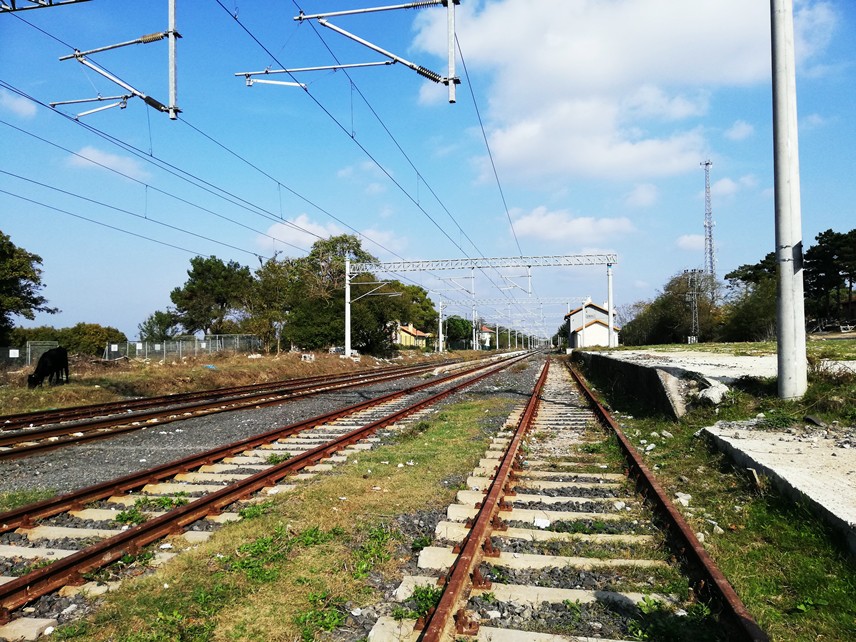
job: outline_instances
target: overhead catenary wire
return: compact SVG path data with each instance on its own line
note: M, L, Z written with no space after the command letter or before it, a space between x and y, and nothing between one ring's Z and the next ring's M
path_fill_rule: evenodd
M0 193L61 213L125 234L175 249L198 256L205 256L202 253L180 246L143 235L95 220L89 218L30 198L4 190L0 187Z
M73 121L77 124L98 136L147 161L152 163L163 170L179 177L198 188L209 192L233 204L245 207L251 212L290 226L296 230L320 238L324 238L292 222L283 220L281 212L278 217L259 206L246 200L219 186L209 182L163 159L157 157L152 154L150 149L148 154L130 144L100 130L86 123ZM394 256L398 255L375 241L368 236L361 233L340 219L289 187L260 168L256 166L189 123L185 119L185 124L235 156L243 160L276 183L278 187L283 187L315 208L346 226L368 241L374 243ZM435 192L420 173L413 162L400 146L374 109L356 85L356 90L386 131L422 181L448 215L452 221L467 240L481 253L448 209L437 196ZM440 230L453 244L466 255L467 253L463 249L429 213L394 179L386 169L382 167L376 159L359 141L355 141L362 150L387 176ZM23 22L66 47L75 50L73 46L16 15ZM347 133L345 129L328 110L318 103L319 107ZM192 205L196 207L201 207L177 196L166 193L171 197ZM284 244L306 252L305 248L300 248L280 239L275 239ZM205 208L200 208L217 216L219 215ZM509 303L515 304L515 299L509 297ZM158 189L148 185L146 189ZM489 278L495 287L499 287ZM257 230L253 232L264 234ZM61 114L67 118L70 118L65 114ZM270 55L275 60L276 56ZM240 225L244 224L231 221ZM255 37L250 34L256 42ZM218 2L222 7L222 3ZM11 89L15 89L7 85Z
M57 187L49 185L40 181L5 170L0 169L0 173L69 196L103 207L144 220L146 222L158 225L207 241L241 252L249 254L255 257L264 258L257 252L249 250L205 236L201 234L167 223L150 218L146 215L142 215L131 211Z
M348 73L346 69L342 69L343 72L348 79L352 89L355 89L372 114L410 165L417 175L417 186L420 178L429 190L439 204L459 230L482 257L485 258L484 254L475 243L463 229L449 210L439 197L435 191L416 167L411 159L388 128L383 120L356 84ZM491 161L494 167L494 172L504 206L518 250L522 257L522 251L513 226L507 204L501 186L496 168L492 157L475 97L471 87L473 101ZM409 199L440 229L465 256L469 257L466 251L450 237L424 209L419 202L418 198L415 198L406 191L403 186L393 179L386 170L371 155L366 152L370 159L377 164L380 169L386 173L397 187L404 192ZM316 35L330 54L337 64L341 64L337 57L328 44L317 30L312 22L309 23ZM321 106L319 101L312 96L306 88L306 93L324 110L327 115L335 121L342 131L347 133L347 128L338 121L331 113ZM270 53L267 49L249 30L246 26L239 22L242 27L265 52ZM489 281L497 290L502 291L502 288L486 274L485 275ZM353 126L350 136L355 143L365 152L365 148L358 142L353 134ZM292 0L295 7L302 14L303 12L296 0ZM286 70L294 81L298 82L294 75ZM509 302L514 303L514 299L508 296ZM274 58L273 58L280 66L284 66ZM501 275L494 267L494 271ZM220 0L216 1L222 6ZM484 274L484 269L479 270Z
M38 135L16 126L0 118L0 123L19 132L71 155L77 157L142 186L148 191L150 190L176 200L189 206L234 224L245 229L266 237L274 241L291 247L304 253L308 253L308 250L256 229L222 214L164 190L154 186L115 168L83 155ZM4 84L0 80L0 85Z

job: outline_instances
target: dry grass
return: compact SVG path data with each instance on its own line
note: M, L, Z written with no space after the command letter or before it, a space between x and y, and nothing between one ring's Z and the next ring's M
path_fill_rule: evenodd
M285 353L252 359L243 354L219 354L202 357L187 357L178 362L166 362L146 360L123 360L112 362L74 358L70 362L71 379L68 385L44 386L34 390L27 390L26 379L32 368L0 372L0 413L9 414L122 400L126 398L155 396L321 375L331 375L397 365L411 365L438 360L437 355L405 351L400 359L384 360L363 356L359 363L335 355L317 354L314 362L303 362L298 353ZM447 353L443 358L453 357L470 359L482 353Z

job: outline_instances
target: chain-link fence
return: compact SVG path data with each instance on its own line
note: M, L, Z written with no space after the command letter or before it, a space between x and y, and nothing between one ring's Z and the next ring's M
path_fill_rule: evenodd
M11 368L29 366L38 362L39 357L45 352L60 345L55 341L29 341L24 348L14 347L0 347L0 366Z
M197 356L222 352L256 352L260 350L262 345L261 340L255 335L211 335L203 338L190 337L162 342L150 342L146 341L106 344L103 355L104 359L113 360L121 358L163 360L179 360L184 357Z

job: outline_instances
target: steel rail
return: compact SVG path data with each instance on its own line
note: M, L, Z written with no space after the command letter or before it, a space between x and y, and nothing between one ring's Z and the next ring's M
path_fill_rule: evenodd
M768 642L769 638L755 621L721 571L698 540L683 516L672 503L661 486L611 415L599 402L583 377L574 367L567 363L567 367L604 425L614 433L637 482L643 489L643 493L667 519L667 525L672 527L672 534L678 541L681 553L687 556L704 577L698 588L711 594L725 607L723 614L742 640L754 642Z
M402 373L395 372L351 381L335 382L330 385L311 384L280 391L269 391L255 394L220 398L214 400L133 413L39 429L0 436L0 446L13 446L8 450L0 450L0 460L16 459L38 453L80 443L103 439L151 426L154 419L160 425L215 413L236 411L249 407L258 408L282 404L301 397L401 378ZM29 445L15 447L18 444L40 440L45 440ZM432 369L427 367L416 372L407 372L405 376Z
M445 588L435 609L428 615L421 633L417 639L421 642L439 642L452 635L451 626L456 625L458 633L471 634L475 632L466 622L464 611L453 613L465 591L472 585L486 586L476 572L484 554L492 554L495 550L490 545L490 535L498 519L498 513L506 507L505 494L509 492L507 485L512 479L512 470L515 466L521 443L535 416L550 364L549 358L545 364L500 465L467 535L460 546L460 552L445 578Z
M374 376L388 372L404 373L440 367L456 361L446 361L441 363L402 367L398 366L338 375L322 375L289 379L279 381L227 387L210 390L188 392L152 397L87 405L33 412L4 415L0 416L0 431L18 430L41 425L103 416L111 414L126 414L128 410L168 406L201 399L218 399L222 397L280 389L284 390L327 380L332 381L357 380L362 377Z
M307 429L423 389L442 384L457 377L465 376L489 366L482 365L460 372L451 374L398 391L394 391L378 397L361 401L348 406L211 449L154 467L25 506L0 514L0 534L17 528L31 525L33 521L53 516L71 508L82 508L84 504L108 497L117 492L126 492L218 460ZM504 361L499 365L510 365L524 357Z
M418 411L515 363L529 355L525 355L490 366L479 366L482 373L345 434L332 441L300 454L185 505L173 509L162 515L129 529L0 586L0 623L9 620L12 611L64 585L81 580L84 574L113 562L124 555L137 553L140 548L163 536L180 531L186 526L266 487L272 486L289 474L313 464L347 446L369 436L378 430ZM446 378L465 376L459 373ZM420 384L417 389L425 388L427 384Z

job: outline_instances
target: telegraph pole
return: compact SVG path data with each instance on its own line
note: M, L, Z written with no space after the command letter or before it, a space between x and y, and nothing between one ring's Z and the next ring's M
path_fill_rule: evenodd
M806 335L805 328L803 270L797 111L794 44L793 0L771 0L774 158L775 190L775 236L778 273L777 319L778 361L778 390L780 399L802 398L807 388Z

